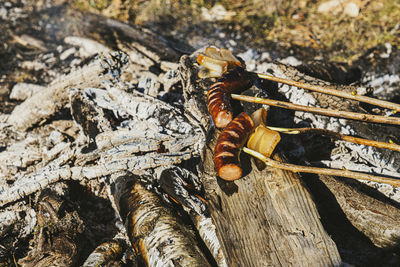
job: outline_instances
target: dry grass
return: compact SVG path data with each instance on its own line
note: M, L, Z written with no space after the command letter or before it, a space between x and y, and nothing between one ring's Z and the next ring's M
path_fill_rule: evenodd
M201 7L210 8L216 4L222 4L227 10L235 11L236 15L228 23L236 25L240 30L250 32L255 43L261 44L266 40L278 41L305 47L312 47L334 52L331 59L342 61L351 61L370 48L382 43L388 42L395 46L400 46L400 2L396 0L353 0L360 8L360 14L356 17L350 17L342 13L336 14L322 14L317 11L320 4L327 1L309 0L288 1L274 0L268 0L270 4L260 0L185 0L174 1L164 0L129 0L125 1L119 0L74 0L73 5L80 9L103 14L110 17L139 24L178 21L182 23L196 23L200 21Z
M399 0L376 0L374 1L364 1L359 4L360 8L360 14L354 18L341 14L335 15L325 14L321 14L316 11L321 1L315 2L309 0L307 4L304 8L294 9L289 9L286 15L282 16L277 16L273 28L265 33L268 39L275 39L298 44L304 46L311 46L328 50L334 50L340 52L336 57L342 60L346 59L350 60L357 57L368 49L382 43L388 42L397 47L400 43L400 4Z

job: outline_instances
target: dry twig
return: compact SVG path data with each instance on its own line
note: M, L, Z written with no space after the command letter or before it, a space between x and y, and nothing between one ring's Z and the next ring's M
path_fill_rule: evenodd
M374 115L351 112L313 107L305 106L277 100L261 98L235 94L231 94L231 97L236 100L254 103L264 104L292 110L308 112L328 116L356 120L367 122L381 123L386 124L400 125L400 118L394 117L389 117Z
M360 138L355 137L341 134L336 132L325 129L313 128L285 128L266 126L268 129L276 131L287 134L291 134L312 133L316 133L324 135L328 135L340 140L353 143L381 148L388 149L400 152L400 145L393 143L389 143Z
M353 100L367 103L372 105L379 106L385 108L394 110L395 112L400 111L400 105L398 104L382 100L365 96L358 95L353 92L349 93L344 91L340 91L328 86L321 86L310 84L273 76L266 74L257 73L257 76L260 78L282 83L294 86L301 88L318 92L325 94L332 95Z
M327 168L323 168L307 166L303 166L281 162L274 160L263 155L253 150L244 147L243 151L261 160L267 165L271 167L277 168L294 172L302 172L327 175L344 177L349 178L388 184L396 187L400 187L400 179L391 178L387 177L383 177L357 172L346 170L333 169Z

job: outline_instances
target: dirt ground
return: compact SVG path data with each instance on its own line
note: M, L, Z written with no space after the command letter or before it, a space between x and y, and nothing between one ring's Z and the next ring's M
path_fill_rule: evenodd
M186 27L204 27L210 22L228 30L235 30L241 33L244 42L253 47L257 45L262 46L270 42L279 42L288 47L297 46L306 49L313 49L323 52L325 59L351 63L366 51L380 44L388 43L398 48L400 41L400 25L398 19L400 15L400 3L395 0L379 0L375 1L365 0L309 0L293 1L265 0L237 0L233 1L217 0L170 1L160 0L143 1L135 0L128 1L112 0L97 0L88 2L79 0L74 0L72 6L84 11L95 12L124 21L144 25L167 25L165 31L170 33Z

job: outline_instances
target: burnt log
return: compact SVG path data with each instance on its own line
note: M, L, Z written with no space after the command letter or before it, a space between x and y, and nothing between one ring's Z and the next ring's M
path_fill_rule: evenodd
M398 244L400 239L400 226L398 223L400 219L400 214L399 205L392 201L387 200L384 196L375 192L371 192L371 189L360 183L354 183L333 177L321 175L319 178L322 182L333 194L336 200L342 209L347 218L352 224L356 228L371 240L374 245L380 248L391 249L395 248Z

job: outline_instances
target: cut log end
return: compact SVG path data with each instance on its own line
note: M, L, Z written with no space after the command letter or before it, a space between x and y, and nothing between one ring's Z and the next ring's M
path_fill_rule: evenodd
M218 176L223 179L229 181L237 180L238 179L242 177L242 171L241 167L235 164L227 164L229 165L225 165L219 168L218 172Z

